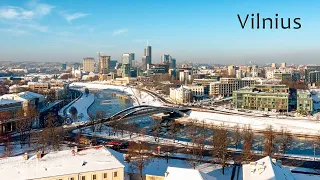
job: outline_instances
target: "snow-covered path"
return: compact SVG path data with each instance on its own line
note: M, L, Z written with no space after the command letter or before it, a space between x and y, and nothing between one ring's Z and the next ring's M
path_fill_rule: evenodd
M69 107L67 108L66 112L68 117L71 117L71 113L70 115L69 111L71 107L75 107L76 108L78 112L78 117L81 113L83 115L81 119L79 120L84 121L85 121L89 120L88 109L89 108L91 104L93 104L95 98L93 94L88 94L88 96L85 94L83 94L82 97L75 102Z

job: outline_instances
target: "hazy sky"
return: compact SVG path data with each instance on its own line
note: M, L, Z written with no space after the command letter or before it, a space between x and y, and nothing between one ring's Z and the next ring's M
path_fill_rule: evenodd
M93 1L83 0L56 0L46 1L0 0L0 60L21 61L25 60L48 61L81 61L83 57L91 56L97 58L96 52L100 51L107 55L111 55L111 59L119 60L122 53L131 52L136 53L136 59L141 62L141 57L148 40L152 48L153 61L159 61L161 54L166 53L174 57L179 61L207 62L216 63L239 63L252 61L256 63L268 62L318 63L320 59L320 0L314 0L226 0L97 0ZM279 18L291 18L292 23L294 18L301 18L302 27L297 30L270 29L266 30L253 30L248 27L242 29L238 20L237 13L244 17L253 13L260 13L261 17L275 18L275 14L279 13Z

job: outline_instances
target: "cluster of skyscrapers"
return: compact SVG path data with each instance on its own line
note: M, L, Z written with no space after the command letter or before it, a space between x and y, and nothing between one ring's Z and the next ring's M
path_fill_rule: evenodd
M169 54L164 54L161 58L161 64L152 64L152 50L151 46L147 45L147 46L144 50L144 55L142 58L141 64L138 65L136 58L134 53L126 53L122 54L121 58L121 62L113 61L110 56L102 55L101 56L99 52L99 59L96 65L95 60L93 57L87 57L83 58L83 71L88 72L97 72L100 74L107 74L116 70L118 76L126 77L130 77L137 76L138 72L146 72L146 74L151 74L163 71L167 73L169 69L176 69L176 59L172 58Z

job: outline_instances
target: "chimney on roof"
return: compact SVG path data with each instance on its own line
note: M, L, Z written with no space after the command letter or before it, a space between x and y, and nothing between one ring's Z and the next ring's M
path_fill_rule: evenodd
M43 152L39 151L37 153L37 157L39 160L42 156L42 153Z
M29 157L27 152L25 152L23 156L24 160L28 160Z

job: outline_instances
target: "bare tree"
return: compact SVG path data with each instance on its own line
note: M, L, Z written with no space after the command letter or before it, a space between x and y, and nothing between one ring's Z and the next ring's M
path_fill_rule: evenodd
M39 126L38 121L40 113L39 112L35 106L36 105L28 105L27 109L25 110L25 114L27 118L25 119L26 129L28 136L28 144L30 147L31 132L32 128L32 124L35 120L37 123L37 127Z
M175 141L177 137L177 136L181 130L180 125L180 124L174 121L170 124L170 137L172 138L174 143L175 143Z
M107 113L103 110L99 110L101 111L97 111L96 114L96 119L99 120L105 118L106 114ZM100 133L102 131L103 123L98 123L97 125L97 129L99 130Z
M241 134L239 125L238 124L234 126L234 130L232 134L232 137L233 143L236 149L238 149L238 146L241 141Z
M12 139L10 135L6 135L3 140L4 141L3 144L4 148L4 152L3 157L11 157L9 156L13 155L13 145L11 144L13 140Z
M212 137L213 152L212 153L214 157L217 157L219 162L222 166L222 174L224 174L224 169L229 158L228 151L228 146L230 143L229 139L228 138L228 133L226 127L223 125L221 125L216 128L213 136Z
M189 153L188 155L190 160L187 162L195 169L199 162L200 154L201 156L201 151L200 151L198 143L199 143L198 138L198 129L196 125L197 121L192 119L187 125L186 127L186 131L187 135L190 140L190 142L188 145L188 149Z
M253 133L251 128L250 125L244 127L242 133L243 144L242 161L247 162L251 161L252 159L252 154L253 138Z
M52 146L54 150L59 150L60 148L63 137L63 134L64 132L62 127L56 127L57 118L54 113L49 113L46 119L46 129L45 129L49 135L49 145L51 145Z
M286 154L287 150L289 149L292 142L292 136L290 132L290 131L285 128L282 128L281 131L280 135L276 136L276 141L279 146L278 151L280 152L281 150L282 154Z
M94 133L96 129L96 124L97 126L96 121L96 116L95 116L90 112L88 113L89 119L89 121L91 124L90 128L93 133Z
M272 125L268 126L265 130L263 134L264 134L264 141L263 150L265 154L265 155L270 156L272 156L274 152L274 148L275 134L272 126L270 126Z
M143 170L146 165L151 161L151 158L148 146L143 142L137 142L139 143L134 143L129 146L128 151L126 158L129 163L131 168L134 170L138 170L141 178L141 180L143 180Z
M20 145L22 149L22 144L24 143L25 139L25 132L27 127L25 126L27 126L26 121L26 117L25 119L24 113L22 109L21 109L16 112L16 121L15 119L16 124L16 128L19 133L20 141Z
M155 119L153 119L152 131L152 135L154 136L155 141L158 141L159 143L159 138L161 130L161 120Z
M50 136L49 130L46 127L45 129L41 129L43 130L39 133L36 133L32 134L32 139L36 139L35 146L34 150L39 151L45 152L45 151L49 144Z
M69 109L69 113L70 113L72 117L71 116L72 120L76 120L77 118L77 113L78 113L77 109L73 106Z

